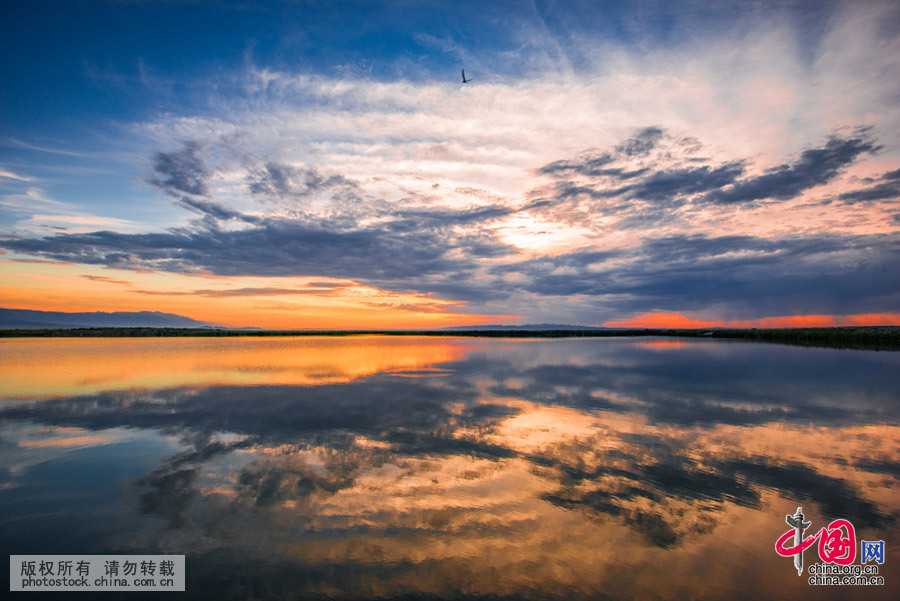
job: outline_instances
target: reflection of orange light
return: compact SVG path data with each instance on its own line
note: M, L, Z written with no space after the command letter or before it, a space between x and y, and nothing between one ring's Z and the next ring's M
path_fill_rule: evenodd
M0 365L0 388L8 398L28 398L95 393L104 390L217 385L311 385L345 382L382 372L420 373L426 376L431 365L460 360L477 341L467 339L368 337L229 338L49 339L0 339L0 353L5 358Z
M375 576L354 582L356 595L383 596L409 589L436 596L458 587L458 573L465 573L467 590L476 594L511 597L525 591L562 599L570 590L614 590L629 598L672 598L671 574L661 574L657 567L673 560L686 567L680 578L703 596L713 596L735 585L732 567L710 573L708 557L725 557L730 566L748 564L780 567L776 554L758 544L759 532L772 527L771 507L790 506L781 488L738 479L751 496L759 492L766 502L754 507L728 496L695 498L640 479L645 465L669 465L673 453L697 469L731 479L712 465L746 461L805 465L813 475L845 483L888 516L897 513L899 499L890 479L881 474L846 467L864 458L897 463L897 426L845 427L836 437L834 429L793 424L691 426L653 423L640 414L551 407L522 400L485 397L479 400L519 409L490 427L457 427L454 436L517 451L519 457L487 459L462 455L412 456L398 450L395 455L372 454L364 447L260 447L248 449L264 473L296 474L316 468L317 478L341 477L348 463L359 466L356 479L336 492L309 492L292 482L284 486L282 501L259 512L286 555L313 564L354 562L412 566L400 582ZM640 535L648 531L628 518L635 515L652 515L655 523L686 542L669 548L650 544ZM776 583L766 579L758 588L762 597L775 596L797 577L788 570L772 570ZM245 544L259 544L259 521L249 527L243 521L235 531ZM338 530L342 535L310 541L291 528ZM750 525L738 533L742 550L721 536L723 524ZM254 498L237 484L230 495L241 508ZM590 475L574 486L566 466ZM625 590L619 574L624 570L640 571L641 578L627 579ZM201 501L217 508L223 500L208 493ZM811 505L809 513L818 525L824 520ZM567 505L545 502L549 498L575 501ZM388 534L399 528L411 535L399 537ZM601 495L609 501L599 507L592 501ZM524 457L542 458L538 465ZM648 494L635 500L637 490Z
M648 313L634 318L607 322L602 325L609 327L634 328L700 328L719 327L742 328L754 327L763 328L818 327L900 325L900 314L866 314L837 316L829 315L808 315L769 317L751 320L729 321L718 320L714 321L696 319L677 313L663 313Z
M107 443L111 441L111 437L105 436L86 435L64 438L51 438L42 440L28 441L23 441L19 443L19 447L47 448L52 447L87 446Z
M637 344L643 347L655 349L661 349L678 348L686 346L686 342L678 340L654 340L650 341L642 341Z

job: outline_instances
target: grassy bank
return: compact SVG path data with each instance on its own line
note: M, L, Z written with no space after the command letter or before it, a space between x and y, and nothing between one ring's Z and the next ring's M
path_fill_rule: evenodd
M364 335L517 338L645 337L676 337L734 339L808 346L889 350L900 350L900 326L853 327L749 329L632 329L610 330L344 330L340 331L288 330L244 330L165 328L115 328L29 329L0 329L0 338L20 337L200 337L335 336L360 336Z

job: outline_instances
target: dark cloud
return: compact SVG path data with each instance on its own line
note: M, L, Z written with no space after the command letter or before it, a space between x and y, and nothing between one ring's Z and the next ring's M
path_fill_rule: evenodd
M512 273L526 276L516 281L517 288L541 295L565 296L582 295L597 297L599 305L612 312L636 312L676 310L693 311L726 306L737 315L846 314L872 312L890 312L900 305L900 241L888 235L842 236L826 234L804 237L760 238L745 236L711 237L700 235L646 239L638 249L600 253L580 251L491 268L491 273L499 277Z
M643 129L627 140L616 146L615 150L621 154L629 157L647 155L656 147L664 135L664 131L660 128L651 126Z
M731 187L711 192L703 197L702 201L717 204L730 204L751 202L764 199L789 200L798 196L807 190L827 183L835 178L846 167L852 164L861 154L876 152L880 148L871 140L867 132L863 131L849 137L832 136L823 147L804 150L794 163L786 163L768 170L764 174L738 181Z
M247 179L249 189L251 194L277 198L305 198L324 192L355 192L359 190L356 183L340 175L324 176L315 169L310 167L296 167L271 161L260 167L253 169Z
M207 183L211 173L201 155L203 149L200 143L195 141L184 142L182 149L167 153L159 152L154 155L154 169L157 176L149 181L168 194L177 198L185 194L204 196L208 195L209 191Z
M649 307L642 301L649 301L659 309L661 300L676 307L700 309L716 305L727 306L746 315L753 309L764 315L803 314L841 314L890 311L900 299L900 273L895 266L900 256L900 241L891 236L840 236L826 235L766 239L744 236L712 237L700 236L678 236L645 241L641 256L626 270L612 271L613 289L633 295L637 303Z
M715 167L705 165L701 167L664 170L654 172L633 185L622 189L627 198L657 203L670 202L674 199L719 189L731 184L744 172L743 162L734 162Z
M185 273L209 272L222 275L311 276L344 277L358 279L401 279L475 268L474 257L489 256L508 252L506 246L482 236L459 236L431 218L407 219L359 229L339 230L325 229L328 224L310 225L287 219L259 218L254 227L235 231L209 230L172 232L153 234L125 234L107 231L33 239L8 239L0 241L0 245L13 250L40 256L127 269L145 269Z
M847 136L833 135L821 146L804 150L795 161L774 167L757 176L744 177L749 160L743 159L718 164L695 154L701 147L696 140L675 136L657 127L650 127L609 150L593 149L574 159L554 161L538 169L537 173L554 177L554 201L542 211L553 218L590 225L595 216L620 217L619 227L648 229L678 220L676 209L709 205L742 205L764 200L788 201L810 189L830 182L863 154L877 152L880 148L872 139L870 131L864 129ZM896 196L897 179L886 173L883 183L870 189L845 194L841 199L846 202L867 201ZM662 205L669 213L659 210Z
M872 187L841 194L838 198L842 201L849 204L871 202L890 199L896 199L900 198L900 182L885 182Z
M582 197L587 197L596 200L606 199L618 197L628 190L630 187L624 187L601 189L588 185L580 185L570 181L566 181L555 184L556 195L557 201L578 200ZM607 210L603 212L617 212L625 206L612 206L604 209L613 209L613 211ZM554 203L549 206L552 208L559 206L559 203ZM603 210L604 208L596 205L592 208Z
M205 223L211 227L217 227L220 221L227 221L234 220L243 221L249 223L256 223L260 220L256 217L244 214L226 207L216 202L193 199L185 196L180 199L179 203L186 208L202 215L206 218Z
M537 169L537 173L555 176L564 176L579 175L591 177L610 177L621 180L627 180L647 173L651 170L646 167L628 167L618 163L627 162L632 159L639 159L646 156L659 147L661 142L665 141L676 146L682 146L688 143L695 144L692 140L675 140L659 127L647 127L609 150L592 149L571 160L558 160Z
M594 171L591 175L608 177L618 181L631 180L627 182L607 186L601 183L562 181L555 184L555 196L558 201L577 201L581 198L588 198L596 202L589 207L590 211L605 215L617 215L624 218L619 227L627 227L629 218L634 223L641 219L648 228L672 215L671 210L685 204L702 193L721 189L734 183L744 172L744 162L733 162L716 166L706 165L653 170L649 168L629 171L622 169L607 169L602 173ZM560 205L547 203L553 213ZM653 219L645 219L648 211L654 215ZM668 213L659 211L658 206L663 206ZM579 172L587 172L579 167Z
M881 178L881 182L874 186L863 189L841 194L838 198L839 200L849 204L860 203L866 203L889 199L896 200L900 200L900 169L883 174ZM874 183L875 180L867 178L865 183Z
M499 205L488 205L464 210L434 209L401 209L395 213L400 220L396 227L403 227L403 220L409 220L408 227L420 227L427 223L437 223L442 227L484 222L508 216L516 212L516 209Z
M588 153L578 159L574 160L559 160L544 166L538 169L538 173L550 175L555 175L575 173L592 176L608 175L612 172L617 172L620 170L610 170L605 167L617 160L612 154L608 153L596 154Z

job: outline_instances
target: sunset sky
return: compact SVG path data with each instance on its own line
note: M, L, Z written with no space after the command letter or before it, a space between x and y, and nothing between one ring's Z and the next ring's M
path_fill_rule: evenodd
M525 2L233 2L51 1L6 3L0 30L0 307L62 311L165 311L224 326L279 328L419 328L498 323L673 327L900 324L900 6L899 2Z

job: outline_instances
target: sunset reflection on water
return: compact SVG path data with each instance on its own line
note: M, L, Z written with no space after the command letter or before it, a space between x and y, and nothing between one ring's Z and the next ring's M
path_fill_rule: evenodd
M152 341L143 352L135 340L71 341L54 365L96 370L119 354L127 364L94 388L72 375L48 376L45 383L25 384L39 372L20 357L0 371L7 399L0 412L1 508L5 517L4 545L10 553L95 552L101 549L182 553L188 557L188 597L280 598L284 595L349 598L847 598L847 587L811 588L773 547L787 527L783 518L800 504L815 530L840 516L854 523L858 538L887 541L886 585L875 590L853 587L850 598L885 598L900 592L897 551L900 359L898 354L709 341L405 339L371 337L339 339ZM49 507L60 517L50 532L35 517ZM165 379L165 360L197 370ZM18 341L21 356L41 356L40 346ZM68 475L74 468L82 477L77 485Z
M86 394L114 390L170 388L184 386L238 385L316 385L345 382L379 373L415 374L436 364L461 359L473 341L429 338L323 337L286 338L246 337L228 338L136 338L114 339L94 338L0 339L0 378L6 398L40 398Z

